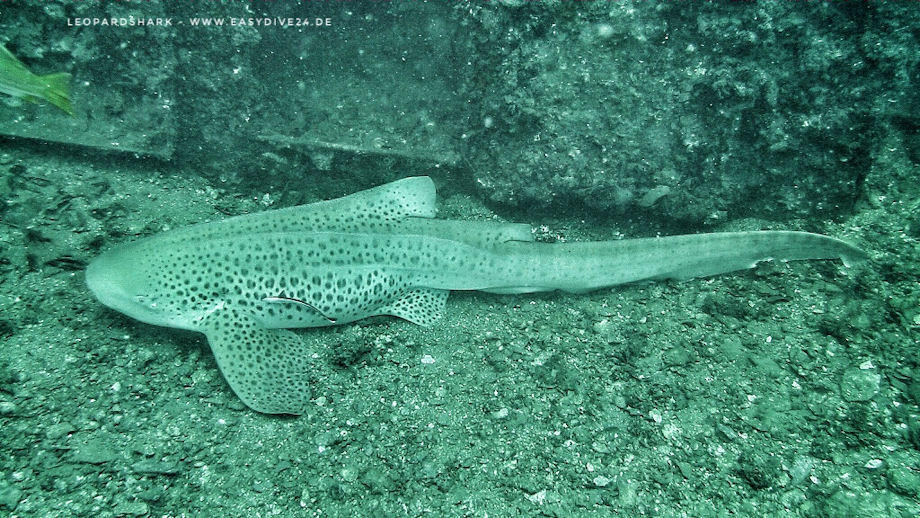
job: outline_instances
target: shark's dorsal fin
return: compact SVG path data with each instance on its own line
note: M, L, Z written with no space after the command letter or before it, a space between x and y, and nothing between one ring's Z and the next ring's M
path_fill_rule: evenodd
M245 220L268 225L261 228L261 232L299 232L319 229L325 232L357 232L377 230L384 223L397 221L408 217L433 218L436 214L436 192L434 184L430 177L410 177L340 198L263 213L244 216ZM236 226L235 217L224 221ZM266 215L262 222L262 214Z
M425 176L406 178L340 198L270 211L233 217L217 222L201 224L173 231L170 235L181 238L184 234L195 235L198 239L230 237L270 232L312 232L383 233L396 231L400 223L408 219L433 218L436 214L436 191L432 178Z

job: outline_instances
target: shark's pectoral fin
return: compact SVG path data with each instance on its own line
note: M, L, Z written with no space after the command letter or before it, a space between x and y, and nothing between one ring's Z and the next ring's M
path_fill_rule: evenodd
M224 307L210 313L201 322L202 329L206 335L220 370L235 394L249 407L260 412L272 414L303 414L311 398L311 386L316 375L313 366L312 352L296 334L288 330L265 328L245 310L231 307Z
M422 326L429 326L441 318L450 291L425 288L419 288L410 291L397 300L379 309L377 313L381 315L393 315Z

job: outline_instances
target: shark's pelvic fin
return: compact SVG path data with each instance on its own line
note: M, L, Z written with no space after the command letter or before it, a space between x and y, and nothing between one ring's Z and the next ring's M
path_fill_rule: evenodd
M410 291L400 298L379 310L379 314L396 316L422 326L428 327L441 318L449 294L448 290L421 288Z

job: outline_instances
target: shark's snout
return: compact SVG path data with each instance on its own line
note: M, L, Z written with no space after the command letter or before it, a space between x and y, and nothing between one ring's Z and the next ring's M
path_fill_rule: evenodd
M133 243L106 252L91 261L85 272L86 283L92 293L104 305L138 320L151 324L187 328L186 320L174 311L171 305L163 302L163 287L151 282L150 265L143 257L153 252Z
M92 260L85 271L86 283L90 290L99 301L114 309L119 309L118 299L123 299L125 294L123 283L119 278L117 264L112 252L107 252Z

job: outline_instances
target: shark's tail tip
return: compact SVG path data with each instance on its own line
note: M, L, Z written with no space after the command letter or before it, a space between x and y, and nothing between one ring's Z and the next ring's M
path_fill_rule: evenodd
M854 247L852 251L841 254L840 258L846 268L850 268L866 262L870 259L869 255L864 251Z
M866 262L871 259L870 258L869 254L864 250L845 241L837 240L841 246L839 252L839 256L845 267L850 268Z

